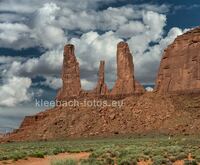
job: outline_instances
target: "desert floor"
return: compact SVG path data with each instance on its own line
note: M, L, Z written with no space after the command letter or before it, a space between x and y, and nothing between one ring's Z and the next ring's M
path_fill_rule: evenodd
M183 165L192 165L199 164L200 160L200 140L198 136L188 136L174 137L162 136L140 137L135 137L132 136L128 137L122 137L102 138L67 140L59 140L38 142L15 142L4 144L0 144L0 165L8 164L13 165L132 165L136 164L143 165L159 165L164 164Z

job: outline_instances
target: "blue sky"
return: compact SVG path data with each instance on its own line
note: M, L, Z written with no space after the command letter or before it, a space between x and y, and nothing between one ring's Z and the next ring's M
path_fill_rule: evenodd
M200 25L200 4L199 0L116 0L51 0L53 1L45 0L38 1L30 0L1 0L0 3L0 102L0 132L2 127L11 127L16 128L20 123L24 116L34 114L46 108L38 108L34 106L34 100L39 98L51 100L55 97L57 91L62 84L60 77L60 72L62 64L62 54L63 46L67 43L73 43L76 47L76 54L80 63L81 71L81 80L83 88L88 89L92 89L96 83L97 77L98 64L101 59L106 60L106 81L111 89L116 77L116 63L115 59L116 49L116 44L122 40L127 41L133 54L134 58L135 71L136 77L143 85L148 86L154 83L160 60L164 49L178 36L190 29Z

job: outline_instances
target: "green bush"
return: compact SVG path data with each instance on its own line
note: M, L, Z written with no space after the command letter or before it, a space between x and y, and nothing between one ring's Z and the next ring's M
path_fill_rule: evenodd
M160 165L170 163L168 162L170 161L162 156L158 155L154 157L153 158L153 165Z
M45 154L46 153L38 151L33 153L29 156L39 158L44 158Z
M23 153L22 153L16 152L18 153L14 153L11 155L11 159L13 159L14 161L18 161L17 160L25 158L27 156Z
M124 158L119 160L118 159L118 164L121 165L137 165L137 160L133 159Z
M200 162L200 148L197 146L200 146L200 139L196 137L192 137L190 136L182 138L183 137L174 137L170 140L168 140L168 137L162 137L157 136L153 137L133 137L127 138L123 137L115 138L89 139L65 140L34 142L24 142L4 144L0 144L0 160L6 160L15 159L13 160L23 159L26 157L37 157L42 158L46 155L55 155L59 153L68 152L70 153L87 152L91 153L88 159L79 161L82 165L111 165L115 162L122 165L134 164L138 161L142 160L146 161L150 159L156 164L169 164L178 160L182 160L187 159L188 154L191 153L196 162ZM195 161L186 161L186 163L195 164Z
M198 165L198 163L194 160L184 160L184 165Z
M78 165L78 162L75 160L71 159L68 159L64 160L53 160L51 163L51 165Z
M174 158L177 160L182 160L188 158L188 154L181 152L183 153L181 153Z
M82 160L80 161L80 165L105 165L105 162L101 161L103 160L98 160L94 158L88 158L90 159Z

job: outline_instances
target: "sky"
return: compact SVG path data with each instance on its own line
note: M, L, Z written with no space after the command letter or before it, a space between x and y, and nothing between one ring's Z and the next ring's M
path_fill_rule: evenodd
M63 58L63 48L65 44L70 43L75 45L75 53L80 64L81 74L81 82L84 89L91 89L95 86L97 79L97 73L100 60L106 60L106 82L111 89L116 78L116 46L118 42L123 41L127 42L133 55L135 76L138 81L146 86L152 86L154 83L163 51L177 36L182 34L187 31L200 25L200 0L101 0L23 0L0 0L0 132L18 127L24 116L31 115L47 109L46 107L35 107L35 99L54 100L57 91L62 85L60 75Z

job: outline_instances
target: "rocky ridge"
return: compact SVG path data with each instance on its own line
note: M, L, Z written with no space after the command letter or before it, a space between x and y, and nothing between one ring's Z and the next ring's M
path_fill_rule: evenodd
M200 105L196 102L200 101L200 95L178 95L180 96L162 95L148 92L140 96L130 96L123 99L124 104L121 108L117 107L92 107L88 108L83 106L77 107L58 107L38 114L34 116L26 117L18 130L8 136L5 140L14 141L44 140L51 139L74 138L97 136L102 137L124 135L145 135L149 134L152 135L156 134L169 135L189 135L197 134L200 130ZM186 103L183 106L182 102Z

